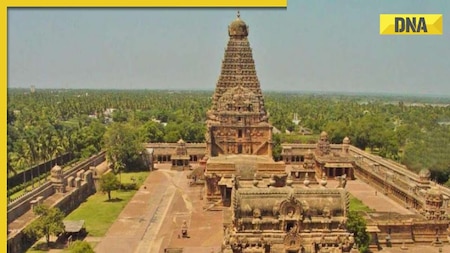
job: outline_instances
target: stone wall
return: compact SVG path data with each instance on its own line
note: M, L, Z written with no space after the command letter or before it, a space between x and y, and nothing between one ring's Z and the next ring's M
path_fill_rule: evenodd
M48 182L14 202L8 205L8 224L21 216L31 209L31 200L34 200L41 196L44 197L43 200L55 194L59 194L59 198L50 206L60 208L66 215L75 209L91 195L96 192L92 171L88 168L94 167L105 161L105 152L100 152L100 153L76 165L72 168L65 172L64 179L67 185L65 193L56 193L50 182ZM31 246L35 242L29 240L23 233L24 228L37 218L33 218L21 229L14 231L8 231L7 252L10 253L16 253L23 252ZM75 179L70 182L68 182L69 177Z
M44 199L47 198L55 193L55 191L50 182L45 182L44 184L33 191L29 192L25 194L20 198L8 204L7 220L8 224L18 218L32 208L30 202L34 199L41 195Z
M94 182L93 181L92 174L89 172L85 174L85 178L79 187L68 187L66 194L61 194L61 198L54 203L51 207L57 207L66 214L70 213L72 211L78 207L88 197L95 192ZM7 253L17 253L26 251L35 242L29 240L24 234L22 228L21 230L12 232L8 236L7 246L8 248ZM27 223L27 225L31 224L36 218L34 218Z
M378 222L377 226L380 231L378 234L379 243L382 248L387 246L386 238L390 235L390 240L393 246L399 246L403 244L429 245L437 240L435 239L438 238L441 243L448 243L449 241L447 235L448 222L409 221L403 222L379 223Z
M8 204L8 211L7 216L8 224L16 219L21 216L28 211L31 207L30 201L37 198L37 197L41 196L45 199L52 195L55 191L51 186L51 182L48 181L43 184L32 191L25 194ZM105 161L105 152L100 152L100 153L90 158L75 165L69 169L64 172L64 177L66 181L70 177L76 177L77 172L81 170L88 170L90 166L96 166Z
M59 193L61 197L51 206L56 207L66 214L68 214L74 210L82 203L91 195L95 192L95 188L94 181L91 171L85 171L82 176L83 178L79 181L82 183L73 187L67 187L67 192L63 194ZM7 245L8 249L7 253L17 253L26 251L35 242L30 240L24 235L23 228L17 231L12 231L8 236L8 240ZM34 218L28 222L27 226L37 219L38 218Z

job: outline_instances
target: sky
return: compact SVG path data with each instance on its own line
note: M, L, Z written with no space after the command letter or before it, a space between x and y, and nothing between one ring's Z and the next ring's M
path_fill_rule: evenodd
M450 0L389 0L371 1L349 0L318 0L314 1L290 0L286 9L240 9L241 17L249 27L249 39L253 52L258 77L263 91L337 92L380 93L450 96L450 32ZM183 9L157 8L68 8L8 8L8 87L64 88L75 89L160 89L213 90L217 82L228 38L228 24L236 18L236 9L204 8ZM379 34L379 15L383 13L416 13L443 14L443 36L383 36Z

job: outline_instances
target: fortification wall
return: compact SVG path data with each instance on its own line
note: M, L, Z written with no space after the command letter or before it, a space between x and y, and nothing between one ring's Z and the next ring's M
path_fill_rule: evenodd
M54 194L55 192L54 188L52 187L51 182L45 182L44 184L33 191L27 193L23 195L19 198L12 202L8 205L7 220L8 224L18 218L25 213L31 209L31 205L30 202L35 199L39 196L41 196L45 199Z
M12 201L8 205L8 209L7 216L8 224L18 218L31 209L30 201L37 198L37 197L42 196L44 200L55 193L50 181L44 182L44 184ZM64 179L67 185L67 179L70 177L75 177L79 170L83 170L87 171L90 166L96 166L105 161L105 156L106 152L103 151L93 156L88 159L83 161L64 171Z
M85 199L95 192L95 188L94 183L91 172L87 172L89 173L85 173L84 178L81 184L77 187L68 187L68 191L64 194L61 194L61 198L56 201L51 207L57 207L66 214L70 213L72 211L78 207ZM12 232L8 234L7 247L7 253L18 253L26 251L35 241L30 239L23 233L23 229L38 218L34 218L27 223L24 228Z

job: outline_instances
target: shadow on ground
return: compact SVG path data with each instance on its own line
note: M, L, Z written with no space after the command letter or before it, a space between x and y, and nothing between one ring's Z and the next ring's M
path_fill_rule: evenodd
M109 200L105 200L104 202L120 202L124 200L120 198L113 198Z

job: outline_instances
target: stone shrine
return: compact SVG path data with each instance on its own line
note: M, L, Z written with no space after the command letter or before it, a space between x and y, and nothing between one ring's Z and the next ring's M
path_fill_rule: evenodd
M63 193L66 191L66 187L64 179L63 171L61 167L60 166L56 164L51 170L51 176L50 180L55 190L55 192Z

